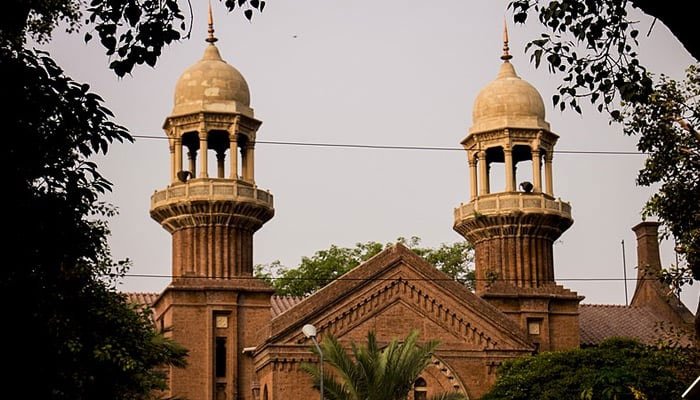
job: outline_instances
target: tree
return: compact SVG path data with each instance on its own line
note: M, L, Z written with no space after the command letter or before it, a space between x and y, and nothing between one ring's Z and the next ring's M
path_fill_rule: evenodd
M82 0L12 0L4 9L0 19L0 41L11 44L16 47L24 44L27 35L40 42L48 41L54 29L60 24L65 24L68 32L76 32L85 28L85 42L90 41L96 35L111 61L109 67L120 77L130 73L136 65L146 64L153 67L165 46L189 38L193 15L192 2L183 0L93 0L89 2ZM230 12L239 8L248 20L252 19L254 11L262 12L266 4L265 0L221 0ZM190 23L188 27L184 12L188 12Z
M10 211L6 216L7 227L13 231L5 239L8 257L0 273L0 288L12 328L8 332L12 364L7 381L12 385L25 382L18 391L31 398L78 399L102 397L120 399L139 398L155 389L164 389L164 373L154 368L165 365L183 366L186 351L156 332L150 318L150 310L136 310L115 288L115 283L128 266L128 262L115 262L111 258L107 243L108 227L100 218L110 216L114 210L98 201L98 195L112 187L89 159L91 155L107 151L109 143L131 139L125 129L113 123L99 96L89 91L89 86L70 80L46 54L1 46L0 51L0 73L9 78L4 87L4 95L11 100L2 107L8 118L4 119L8 132L3 159L6 163L6 206ZM42 377L27 384L25 378Z
M138 399L150 397L167 384L162 366L184 366L186 351L155 330L150 311L127 303L125 297L116 290L116 284L129 266L128 261L113 261L107 244L108 228L104 219L116 212L114 208L99 202L99 195L111 189L109 181L101 176L91 158L95 154L107 152L111 142L132 140L126 129L113 122L111 113L89 86L69 79L47 53L26 50L27 37L46 43L59 22L65 24L70 32L80 30L83 13L89 14L84 24L98 34L100 41L113 61L110 66L120 77L139 64L154 65L162 47L179 39L174 23L184 19L175 0L94 0L88 6L81 0L21 0L9 3L0 17L0 73L7 79L2 89L6 100L1 110L6 130L2 157L6 175L4 182L6 213L5 257L0 276L0 290L10 328L6 330L9 369L4 378L11 385L7 390L31 398L64 399ZM230 10L237 6L248 7L244 13L250 19L248 10L263 10L263 1L227 1Z
M656 216L662 224L662 237L673 237L681 263L670 267L664 277L666 281L676 284L676 291L684 283L700 278L700 203L693 201L700 193L700 117L697 103L699 74L697 66L691 66L684 81L678 82L662 76L656 78L640 63L637 52L638 23L629 19L628 6L636 7L649 15L662 20L697 61L700 56L700 46L693 37L692 25L687 24L689 17L667 5L647 0L556 0L545 3L535 0L515 0L510 5L514 11L514 22L525 22L531 10L538 14L538 19L548 31L526 45L537 67L544 57L551 72L565 74L557 93L552 96L553 104L563 110L569 107L580 113L580 101L586 98L600 110L608 112L612 121L622 123L625 134L638 136L638 149L649 156L644 167L637 176L637 184L645 186L660 184L660 190L653 195L644 207L643 217ZM700 313L696 313L696 335L700 338Z
M700 133L693 128L700 125L700 104L695 100L700 94L700 71L697 66L692 66L687 70L686 79L679 82L662 75L647 102L630 104L624 115L624 133L639 136L638 149L648 154L644 167L639 173L637 180L638 184L646 186L660 184L658 191L648 201L644 210L645 215L655 215L665 222L666 227L678 244L677 251L683 254L689 268L675 268L676 274L670 274L665 277L678 280L673 286L678 287L685 283L692 283L691 271L695 274L695 278L700 277L700 206L697 200L700 196Z
M0 273L0 289L12 328L7 330L11 366L5 380L29 398L68 399L106 398L123 399L142 398L151 391L165 388L165 376L157 367L165 365L184 366L186 351L157 332L150 318L150 310L140 310L129 304L115 288L116 281L128 267L128 261L116 262L111 259L107 242L108 228L102 218L112 215L114 210L98 201L98 195L112 187L88 158L99 152L106 153L110 142L132 140L125 129L113 123L99 96L89 91L89 86L70 80L46 54L11 47L4 44L0 49L0 73L9 78L3 88L7 101L3 107L5 126L11 134L6 137L3 156L7 176L4 182L8 212L5 222L12 233L5 236L6 260Z
M327 250L319 250L311 257L303 257L299 266L293 269L286 268L278 261L265 265L255 265L255 275L265 280L276 289L278 295L304 296L310 294L331 282L391 245L390 243L384 246L378 242L356 243L355 248L344 248L333 245ZM451 244L443 244L437 249L420 247L420 238L414 236L410 239L398 238L397 242L404 244L421 257L451 277L466 285L470 288L474 288L473 253L473 247L467 242L462 241Z
M324 396L331 400L407 400L411 388L422 372L430 364L432 354L439 345L438 341L430 341L421 346L417 344L418 330L413 330L401 343L395 338L384 349L380 349L374 333L368 331L367 346L361 347L352 342L351 346L353 357L349 356L342 344L331 335L324 336L320 344L324 355L324 361L333 367L335 373L323 372ZM320 387L321 374L317 364L303 363L302 368L312 376L316 388ZM463 394L456 392L435 395L432 400L452 400L467 399ZM317 353L314 346L312 350Z
M683 391L696 377L700 369L696 351L692 349L664 347L649 347L630 339L612 338L606 340L596 347L556 352L549 352L527 357L505 361L498 371L498 377L495 384L482 400L502 400L606 399L628 400L680 398Z

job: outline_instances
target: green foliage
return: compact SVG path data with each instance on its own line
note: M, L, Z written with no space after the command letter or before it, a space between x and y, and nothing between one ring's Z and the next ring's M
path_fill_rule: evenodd
M524 23L532 10L536 13L540 22L548 31L539 38L528 43L525 49L531 52L531 59L537 67L545 59L551 73L564 73L563 82L558 88L559 94L552 96L553 104L563 110L568 107L581 114L579 101L585 97L601 111L605 108L615 120L619 118L620 110L613 106L615 99L630 101L644 101L651 92L652 82L645 69L639 62L637 50L639 32L634 21L629 19L627 11L628 0L558 0L543 2L532 0L517 0L510 3L514 11L515 23Z
M385 245L375 242L356 243L355 248L344 248L333 245L328 249L318 251L311 257L303 257L299 266L293 269L286 268L278 261L265 265L255 265L255 275L267 281L276 289L278 295L285 295L304 296L310 294L331 282L391 245L391 243ZM397 242L402 243L430 263L451 277L466 285L471 289L474 287L473 256L473 247L468 243L463 241L450 244L443 244L437 249L420 247L420 238L414 236L410 239L398 238Z
M413 330L401 343L396 339L392 340L384 349L380 349L374 333L368 331L367 346L363 347L351 342L352 357L350 357L343 346L331 335L325 336L320 344L324 355L324 361L334 368L334 373L324 370L324 396L331 400L406 400L413 384L430 363L432 355L439 343L434 340L418 346L418 330ZM314 387L319 388L321 376L318 364L303 363L302 368L314 378ZM454 392L437 396L433 399L454 400L467 399L464 395ZM318 354L316 348L312 346L312 351Z
M666 399L679 398L684 389L690 384L700 371L696 350L680 348L663 348L649 347L629 339L611 338L603 342L597 347L556 352L549 352L528 357L505 361L499 369L497 381L490 391L482 400L500 400L610 399L622 400L645 399Z
M87 43L96 36L111 60L109 67L120 77L130 73L136 65L146 64L153 67L165 46L189 37L194 15L192 2L183 0L92 0L87 4L81 0L11 0L0 16L0 41L13 44L18 47L24 44L26 35L41 42L48 41L53 31L59 23L65 23L69 32L85 30L84 38ZM250 21L254 12L262 12L266 4L265 0L221 0L229 11L240 9L245 17ZM203 4L197 3L198 11L205 11ZM203 21L205 16L200 15L198 20ZM187 19L185 13L189 14Z
M648 154L644 167L638 174L637 183L644 186L660 185L657 191L645 205L644 216L653 215L658 216L664 223L666 236L672 233L677 245L677 249L684 257L695 278L700 278L700 186L700 134L693 128L700 126L700 105L696 100L700 94L700 71L697 66L691 66L687 71L686 79L680 82L662 76L646 103L630 103L624 117L624 130L626 134L639 136L638 149Z
M189 36L182 9L189 8L189 26L193 18L191 1L181 0L42 0L11 0L0 15L0 72L5 78L2 114L6 130L2 156L6 177L3 189L6 194L6 225L10 231L5 240L6 256L0 275L0 293L8 309L5 318L12 326L7 332L9 347L5 357L11 367L6 373L7 391L19 393L28 398L63 399L141 399L151 397L156 389L165 389L166 379L162 366L184 366L186 351L154 330L149 310L135 309L116 289L116 285L129 266L129 261L113 261L107 244L109 232L104 218L115 214L115 209L98 201L98 196L111 189L111 183L100 175L91 157L99 153L106 153L111 142L132 140L126 129L112 122L112 114L89 86L71 80L46 53L28 51L24 47L28 37L44 44L49 41L55 28L61 24L70 32L85 31L86 43L96 34L111 61L110 67L119 77L131 72L135 65L154 65L164 46ZM257 0L224 0L228 9L240 8L249 21L254 10L262 11L266 2Z
M9 369L4 375L8 392L22 393L22 397L49 399L144 399L151 391L164 388L166 376L156 367L184 365L186 351L154 330L149 311L134 309L114 287L128 266L128 261L114 262L107 246L108 227L102 219L113 215L114 209L98 201L98 196L111 189L111 185L99 172L90 157L107 151L112 142L132 141L127 130L111 121L112 114L103 106L101 97L89 91L89 86L70 80L47 54L18 49L11 42L0 45L0 74L8 78L3 86L4 103L2 110L7 133L4 137L3 153L6 226L10 233L4 237L5 260L0 271L0 292L6 308L5 318L11 328L5 331L8 345L5 354Z

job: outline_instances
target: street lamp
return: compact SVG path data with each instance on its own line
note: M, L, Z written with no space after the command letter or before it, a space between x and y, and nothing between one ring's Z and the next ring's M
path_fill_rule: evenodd
M319 354L320 358L320 399L324 400L324 384L323 361L323 353L316 339L317 332L315 327L311 324L307 324L302 327L302 332L306 337L311 339L317 350Z

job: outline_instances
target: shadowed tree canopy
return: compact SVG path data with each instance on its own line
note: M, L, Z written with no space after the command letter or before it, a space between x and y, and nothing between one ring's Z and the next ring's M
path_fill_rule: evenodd
M333 245L328 250L320 250L310 257L302 257L300 265L296 268L287 268L278 261L265 265L255 265L255 275L265 280L275 288L278 295L306 296L326 285L388 247L391 243L384 245L377 242L356 243L355 248L344 248ZM467 242L462 241L451 244L443 244L437 248L426 248L420 247L420 238L414 236L410 239L398 238L397 242L407 246L414 252L449 276L473 290L475 277L473 269L473 247Z
M115 287L129 266L128 261L113 261L107 242L109 232L105 219L116 213L114 208L99 201L99 196L112 189L110 182L100 174L91 157L100 153L105 154L112 143L132 140L126 129L114 123L112 114L87 84L74 81L45 53L25 49L27 37L45 43L60 23L73 33L85 29L87 41L95 33L113 61L110 66L120 77L139 64L153 65L163 46L181 38L185 26L174 24L184 19L176 1L138 0L96 0L88 2L73 0L16 0L7 3L0 17L0 75L6 78L3 87L4 103L1 111L6 131L3 144L4 189L6 209L5 225L9 231L4 239L5 259L0 274L0 294L13 329L5 330L9 345L5 353L9 368L5 373L6 391L37 399L142 399L154 397L166 384L164 366L185 366L186 351L156 331L151 319L151 311L130 304ZM263 10L263 2L227 2L228 8L245 7L244 15L250 20L252 9Z
M104 48L106 54L111 60L109 67L120 77L130 73L136 65L146 64L153 67L165 46L190 37L190 31L194 14L192 1L186 0L12 0L6 3L0 18L0 41L22 46L27 35L38 42L44 42L49 40L54 29L61 24L70 32L81 32L87 42L96 38ZM248 20L252 20L255 11L262 12L267 4L262 0L221 0L229 11L240 10ZM197 10L205 10L202 6Z
M10 369L4 374L7 382L27 398L64 399L84 399L101 398L124 399L145 398L146 394L165 387L165 374L157 368L166 365L183 366L186 351L156 332L150 317L150 310L141 310L130 304L116 289L116 281L126 270L129 262L112 260L107 244L108 228L103 218L113 215L113 208L98 201L98 196L111 188L111 184L100 175L90 157L98 153L106 153L111 142L131 140L126 130L111 121L111 113L103 106L100 97L89 90L89 86L71 80L46 54L0 46L0 75L10 77L3 86L3 94L9 100L3 106L5 128L12 133L5 137L3 149L6 176L3 182L8 210L5 222L12 231L4 240L6 258L0 273L0 291L6 311L6 321L12 321L12 329L7 330Z
M639 22L629 18L629 7L635 7L664 23L697 61L700 57L700 46L693 33L691 17L680 8L650 0L515 0L510 3L516 23L525 23L530 13L534 13L547 32L543 33L540 38L531 41L525 48L531 52L531 58L538 67L542 59L546 60L550 71L564 74L563 81L559 88L559 94L552 97L553 103L563 110L568 106L580 113L580 99L587 98L601 110L606 108L616 120L621 116L615 98L630 102L645 102L650 94L653 82L646 69L639 61L638 52Z
M685 389L697 376L700 371L696 350L665 347L648 347L630 339L610 338L596 347L556 352L549 352L527 357L505 361L499 369L496 384L481 400L551 400L570 399L631 400L678 399Z

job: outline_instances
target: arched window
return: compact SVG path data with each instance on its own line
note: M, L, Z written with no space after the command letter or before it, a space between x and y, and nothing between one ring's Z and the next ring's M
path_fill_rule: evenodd
M427 385L425 380L421 377L420 377L415 381L414 386L414 400L426 400L427 398Z
M263 390L263 395L262 400L268 400L268 391L266 383Z

